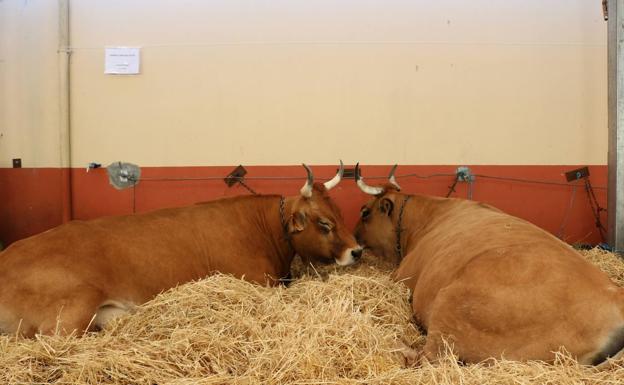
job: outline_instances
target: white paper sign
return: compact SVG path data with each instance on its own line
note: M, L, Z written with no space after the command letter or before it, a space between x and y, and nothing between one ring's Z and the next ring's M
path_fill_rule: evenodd
M136 47L107 47L105 50L105 74L139 74L140 56L140 48Z

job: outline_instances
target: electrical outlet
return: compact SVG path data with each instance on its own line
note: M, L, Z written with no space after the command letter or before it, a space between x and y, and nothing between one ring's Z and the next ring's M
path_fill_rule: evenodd
M583 167L581 168L569 171L565 173L566 179L569 182L575 181L584 178L589 177L590 173L589 172L588 167Z
M224 181L228 187L231 187L238 182L247 174L247 170L241 165L239 165L229 174L224 178Z
M343 171L343 179L355 179L355 169L353 168L344 168ZM339 168L335 171L338 172Z

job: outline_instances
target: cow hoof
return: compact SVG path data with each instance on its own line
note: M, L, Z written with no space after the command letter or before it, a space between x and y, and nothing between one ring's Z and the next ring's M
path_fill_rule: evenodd
M412 348L407 345L402 341L397 341L397 350L404 358L406 367L416 367L421 365L423 359L425 359L423 353Z

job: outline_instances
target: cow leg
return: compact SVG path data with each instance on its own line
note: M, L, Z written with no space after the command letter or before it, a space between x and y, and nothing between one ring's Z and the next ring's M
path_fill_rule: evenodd
M30 323L26 322L18 316L14 310L5 306L0 306L0 334L11 335L19 334L27 337L31 337L35 334L36 330Z
M455 354L460 362L480 362L479 358L473 359L471 349L464 349L464 347L471 345L470 341L473 336L470 332L466 333L465 326L466 320L465 315L462 310L461 304L466 302L466 290L460 285L452 285L439 291L438 294L428 310L427 315L427 339L423 350L424 358L431 363L437 363L442 358L450 353ZM415 319L423 319L424 314L414 314Z
M53 310L43 314L43 318L39 323L39 333L51 335L53 334L68 335L75 331L79 333L96 330L94 321L98 307L103 301L103 294L98 290L88 287L86 288L82 287L58 302L49 308Z
M119 301L109 300L101 304L97 310L93 323L94 327L101 330L109 323L115 319L125 315L129 313L134 309L136 305L129 303Z
M618 352L613 356L608 359L597 365L596 366L598 369L603 370L614 367L618 367L618 364L614 363L624 358L624 349Z
M422 351L418 351L411 348L402 341L397 342L396 347L398 351L402 354L405 360L406 366L419 366L426 363L433 364L437 363L447 350L447 346L451 347L453 346L448 344L448 339L444 340L440 333L433 333L428 336Z
M414 326L415 326L419 333L423 335L423 336L427 336L428 332L427 328L425 327L419 318L417 318L413 313L412 315L412 322Z
M404 357L406 366L408 367L413 366L418 366L423 358L423 353L413 349L406 344L402 340L396 341L396 348L399 353Z
M424 358L430 363L437 363L447 350L447 344L452 350L452 343L447 339L445 344L445 340L440 332L433 332L428 334L426 342L423 348Z

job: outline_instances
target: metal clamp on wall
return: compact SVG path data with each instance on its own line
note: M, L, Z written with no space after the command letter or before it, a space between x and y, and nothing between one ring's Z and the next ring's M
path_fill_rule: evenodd
M455 178L453 184L449 187L449 191L446 196L448 198L455 190L457 183L462 182L468 182L468 188L467 199L472 199L472 185L475 179L475 175L473 175L469 167L465 166L461 166L456 169Z
M130 187L134 187L139 182L141 173L140 167L131 163L119 162L114 162L107 166L107 172L110 184L117 189L120 190Z

